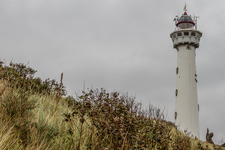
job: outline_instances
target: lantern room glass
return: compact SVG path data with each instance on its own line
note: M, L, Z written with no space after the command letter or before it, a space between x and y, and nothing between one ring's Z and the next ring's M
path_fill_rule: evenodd
M192 23L182 23L177 26L181 29L193 28L194 27Z

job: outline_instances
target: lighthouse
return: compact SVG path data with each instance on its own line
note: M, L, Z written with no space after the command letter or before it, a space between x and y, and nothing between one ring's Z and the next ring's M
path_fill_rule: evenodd
M184 12L181 16L177 16L174 18L175 24L175 31L170 34L173 44L173 48L177 49L177 66L175 70L176 76L176 84L175 95L176 99L175 116L175 123L181 131L189 133L195 137L200 138L199 125L199 109L197 89L197 85L198 79L197 81L196 60L196 50L199 46L200 39L203 34L197 28L197 16L192 16L187 14L186 6L185 4Z

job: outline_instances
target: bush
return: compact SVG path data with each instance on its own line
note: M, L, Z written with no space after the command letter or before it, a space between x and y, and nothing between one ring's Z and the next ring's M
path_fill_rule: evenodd
M60 84L53 79L54 80L50 80L49 78L43 81L42 82L41 78L34 78L34 76L37 71L21 63L12 63L11 61L10 66L3 65L3 63L0 63L0 79L2 79L8 82L8 85L13 88L16 88L20 90L25 90L26 92L30 92L30 94L40 93L45 94L61 93L60 94L61 96L65 96L66 94L65 86L62 85L62 81Z
M80 105L75 105L73 108L73 112L64 114L65 120L67 122L71 125L71 129L75 123L73 121L77 122L79 120L79 124L76 124L80 134L79 141L75 148L80 149L84 139L82 135L83 133L82 128L84 125L88 126L91 130L87 136L86 132L86 139L88 139L85 144L88 149L100 149L104 148L113 149L149 149L154 147L160 149L168 149L169 145L171 142L171 131L173 127L163 123L161 121L164 117L164 116L160 109L150 105L148 111L142 109L140 103L135 103L135 97L130 97L126 94L121 96L118 92L107 93L106 90L102 89L101 90L95 89L97 90L89 90L88 92L84 92L79 98ZM72 118L79 116L79 119L75 119Z

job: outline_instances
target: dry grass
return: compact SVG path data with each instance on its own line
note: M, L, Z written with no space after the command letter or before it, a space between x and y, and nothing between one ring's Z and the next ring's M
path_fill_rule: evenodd
M81 107L86 103L78 103L68 107L68 101L64 98L61 99L59 103L56 100L56 95L40 95L30 95L28 101L35 100L35 108L29 111L29 114L24 117L19 124L15 121L20 117L16 118L1 119L0 126L0 148L3 149L75 149L111 149L115 146L119 149L132 149L135 147L138 149L194 149L217 149L212 145L189 137L176 129L172 124L162 120L161 118L155 118L152 116L147 117L140 110L139 115L130 116L131 121L133 119L140 120L136 123L132 122L136 125L134 133L132 130L127 130L126 125L123 119L125 119L124 113L119 112L123 118L117 118L113 116L113 112L108 114L108 120L103 113L107 113L107 111L103 112L99 110L104 110L103 104L98 109L97 100L95 106L85 110ZM17 90L9 92L5 91L1 98L2 103L9 95L17 101L19 96ZM22 125L24 125L23 121L28 122L26 125L27 130L29 129L26 134L26 139L21 135L24 129ZM1 118L7 116L4 112L0 112ZM110 128L98 127L97 126L102 124L101 123ZM97 116L91 117L90 114L95 112ZM112 139L112 136L118 137L116 141ZM110 122L110 115L115 119ZM23 143L22 137L28 143ZM106 131L111 128L112 130L107 133ZM57 104L58 103L57 110L54 111ZM134 137L135 141L129 141ZM143 140L147 137L149 141ZM83 98L85 98L86 92ZM95 119L95 125L93 122ZM143 141L142 145L140 141ZM23 129L21 132L20 128ZM135 143L131 142L138 141ZM149 133L145 132L149 131Z
M180 150L218 150L223 148L192 138L176 129L176 127L173 123L165 121L163 111L149 104L149 109L143 110L140 103L135 103L135 97L131 97L126 94L121 94L117 92L107 93L105 89L100 89L83 91L82 95L76 98L76 100L72 97L61 97L60 90L62 86L62 76L58 91L54 93L38 92L35 93L23 88L10 85L7 80L0 80L0 149L21 149L25 150L36 149L40 150L51 149L53 150L58 149L62 150L77 149L77 150L84 149L92 150L107 149L119 149L124 150L137 149L141 149Z

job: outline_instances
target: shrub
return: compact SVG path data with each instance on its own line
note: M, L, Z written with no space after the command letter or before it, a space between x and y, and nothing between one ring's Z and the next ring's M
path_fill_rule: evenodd
M121 95L117 92L107 93L105 89L97 90L89 90L88 92L84 92L79 98L80 105L75 105L73 108L73 112L64 114L65 120L67 122L72 126L74 125L77 120L72 118L79 116L79 124L76 124L80 134L79 141L76 146L77 150L81 148L81 144L83 139L82 134L83 134L82 127L86 124L90 129L88 136L86 134L86 139L88 139L85 144L88 149L100 149L104 148L113 149L144 149L144 148L148 149L154 147L161 149L168 149L169 145L171 142L171 132L172 126L168 126L165 124L161 123L161 121L164 117L163 113L157 108L150 105L148 111L142 109L141 104L135 102L135 97L130 97L126 94Z
M16 88L20 90L25 90L26 92L30 92L31 94L40 93L46 94L60 93L61 96L65 96L66 94L65 86L64 86L55 81L57 80L50 80L49 78L43 81L42 82L41 78L34 78L34 76L37 71L21 63L13 63L11 62L9 66L3 65L3 63L0 63L0 79L2 79L8 82L8 85L13 88L15 87Z

